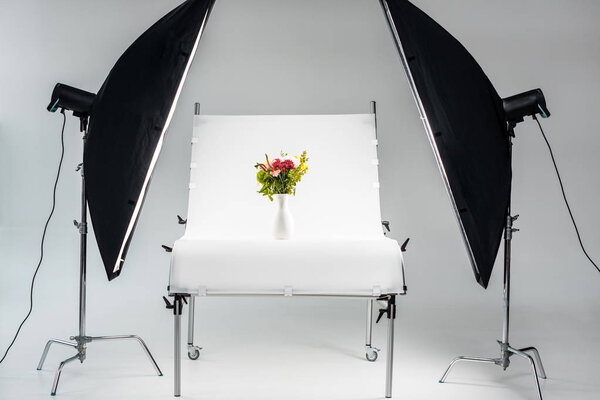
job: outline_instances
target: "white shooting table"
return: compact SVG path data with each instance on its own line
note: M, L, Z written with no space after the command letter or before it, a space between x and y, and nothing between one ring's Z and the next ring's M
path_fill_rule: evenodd
M372 312L376 299L388 321L386 384L386 397L391 397L396 296L406 294L402 253L397 242L384 236L380 212L376 124L373 102L371 114L335 115L213 116L194 115L188 210L185 234L173 246L169 285L175 322L175 396L181 395L181 314L184 303L189 302L188 355L192 360L198 359L200 348L193 344L194 302L196 297L213 296L317 296L367 299L366 358L371 362L377 360L378 350L371 346ZM309 170L297 187L297 193L289 205L295 221L295 234L292 240L273 240L270 232L275 206L257 192L255 163L263 161L265 152L274 158L282 150L294 156L307 149Z

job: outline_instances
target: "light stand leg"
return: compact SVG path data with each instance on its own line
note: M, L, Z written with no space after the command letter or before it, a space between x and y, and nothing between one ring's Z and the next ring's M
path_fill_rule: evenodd
M464 356L460 356L453 359L441 378L440 377L439 383L444 383L450 371L457 362L462 361L474 362L483 363L488 363L497 364L498 359L488 358L472 357Z
M534 381L538 394L539 399L542 400L542 395L538 377L536 366L534 361L532 357L526 353L508 346L508 351L510 352L526 359L529 361L533 376Z
M543 379L547 378L541 359L539 352L536 347L528 347L524 348L518 350L521 352L532 352L535 358L536 363L539 368L539 372L538 376Z
M386 378L385 397L390 399L392 396L393 362L394 344L394 324L396 316L395 296L390 296L388 303L388 316L387 314L388 322L387 345L386 374Z
M161 371L154 358L142 338L136 335L115 335L111 336L99 336L89 337L90 342L96 341L119 340L126 340L131 339L137 341L153 366L158 376L163 376Z
M52 387L51 393L52 397L56 395L57 388L62 371L63 368L67 363L80 359L80 354L77 354L61 362L56 372Z
M46 344L39 362L37 368L37 370L41 370L42 368L50 348L52 344L57 343L55 344L60 344L72 347L77 348L77 344L75 343L70 342L57 339L50 339Z

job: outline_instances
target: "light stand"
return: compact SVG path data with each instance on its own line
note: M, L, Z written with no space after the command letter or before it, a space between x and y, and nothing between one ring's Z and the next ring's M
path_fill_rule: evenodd
M85 180L83 164L79 164L76 170L81 172L82 187L81 192L81 222L73 221L80 234L80 260L79 301L79 332L77 336L71 336L69 341L55 339L51 339L47 342L36 370L41 370L47 355L52 344L60 344L72 347L77 350L77 354L64 360L60 363L56 372L51 392L52 397L55 395L63 367L68 363L77 360L83 363L86 357L86 350L87 344L96 341L131 339L138 341L159 376L163 375L157 364L145 343L139 336L135 335L99 336L86 336L86 261L87 239L87 201L85 187ZM89 118L89 114L82 112L74 112L73 115L80 118L80 125L84 148L87 136L87 127Z
M482 286L487 286L487 281L482 281L478 266L450 180L460 184L459 191L464 192L463 187L475 194L472 182L485 179L487 183L495 182L485 175L493 168L502 168L496 172L506 173L511 163L514 128L526 116L535 116L539 113L544 119L550 116L542 90L535 89L502 99L503 118L499 119L499 97L488 79L473 58L459 42L428 16L408 2L380 0L381 5L401 60L411 90L443 180L477 279ZM505 215L504 234L504 307L502 339L499 343L501 352L499 358L457 357L450 364L439 382L443 383L457 361L467 361L496 364L505 369L509 366L511 356L516 355L525 358L530 362L539 398L542 399L535 360L528 352L536 358L541 378L546 377L537 349L533 347L517 349L509 345L510 274L512 234L517 230L512 227L518 216L511 216L510 197ZM470 155L452 149L463 145L462 141L477 136L482 144L481 135L487 134L493 141L472 147L468 152L479 151L478 156L504 157L504 148L492 148L499 135L508 134L508 164L504 158L495 166L489 165L486 174L478 174L475 179L464 173L465 167L461 160ZM474 113L479 117L472 127L454 122L468 117ZM396 24L397 19L409 45L406 52ZM492 174L502 185L509 182L507 175ZM459 193L461 207L474 197ZM493 265L485 265L486 273L491 271ZM444 164L447 160L451 168L449 173ZM450 59L456 60L452 66L446 65ZM420 88L425 94L425 104L421 97ZM495 211L497 204L488 204ZM437 143L443 143L442 153ZM468 230L473 231L472 221ZM455 136L454 131L463 133ZM497 151L487 154L492 149Z
M512 234L518 230L513 227L513 222L517 220L518 215L511 216L510 201L509 203L504 231L504 277L503 300L503 329L502 340L498 342L501 350L499 358L486 358L462 356L456 357L452 361L439 381L440 383L444 383L452 367L459 361L466 361L482 363L489 363L501 366L505 371L510 363L510 357L514 355L522 357L529 361L538 394L540 400L542 400L542 396L538 377L546 380L546 376L538 350L534 347L528 347L519 349L512 347L509 343L509 333L510 291L511 249ZM512 161L512 139L514 136L515 121L510 121L508 127L509 137L510 155ZM536 366L536 362L539 369L539 376ZM534 357L531 356L528 352L532 353Z

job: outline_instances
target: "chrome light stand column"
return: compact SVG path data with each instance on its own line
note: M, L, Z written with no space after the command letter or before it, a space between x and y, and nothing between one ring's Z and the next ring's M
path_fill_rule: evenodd
M455 364L460 361L465 361L494 364L500 366L506 370L510 364L510 356L517 355L526 359L530 365L539 399L542 400L542 395L538 377L546 380L546 375L538 350L534 347L529 347L517 349L509 345L509 333L510 291L511 249L512 234L518 230L513 227L513 222L517 220L518 215L511 216L510 207L510 203L507 212L506 222L504 236L504 277L503 300L503 327L502 340L498 341L501 352L499 358L487 358L460 356L453 359L441 378L439 382L444 383L450 371ZM509 137L511 156L512 158L512 138L514 134L513 130L515 125L512 121L509 125ZM536 363L539 370L539 375L536 367ZM533 357L528 353L529 352L533 353Z
M46 358L52 344L60 344L72 347L77 350L77 354L61 362L56 372L51 392L52 397L56 394L57 388L63 367L68 363L77 360L83 363L86 357L86 352L87 344L95 341L132 339L138 341L144 351L148 357L158 375L163 376L161 371L145 343L139 336L133 335L101 336L86 336L86 268L87 246L87 201L85 187L85 179L83 167L83 162L77 166L77 171L80 171L82 183L81 196L81 222L73 221L80 234L80 278L79 285L80 289L79 294L79 335L69 337L72 342L55 339L50 339L46 344L36 370L41 370ZM84 148L87 136L88 115L74 115L80 118L83 143Z

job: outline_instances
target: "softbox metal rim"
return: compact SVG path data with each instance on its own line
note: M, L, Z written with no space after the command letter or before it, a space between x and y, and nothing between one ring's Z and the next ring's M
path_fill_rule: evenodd
M460 228L461 235L468 254L470 263L476 276L481 276L463 224L460 215L448 178L443 162L441 158L427 114L422 102L411 71L408 65L408 61L405 54L401 39L400 39L394 22L386 0L379 0L382 8L393 38L400 56L401 62L403 67L415 102L418 110L437 164L440 173L446 189L455 217Z

